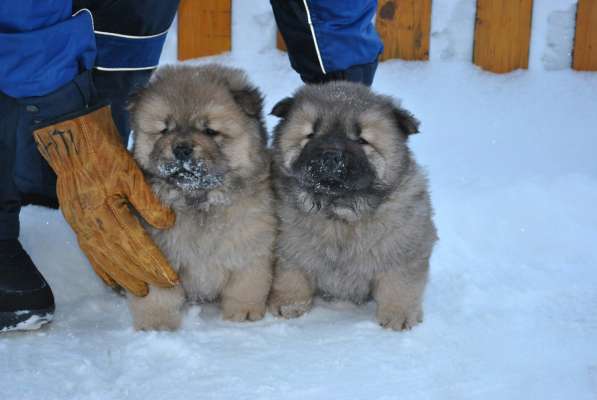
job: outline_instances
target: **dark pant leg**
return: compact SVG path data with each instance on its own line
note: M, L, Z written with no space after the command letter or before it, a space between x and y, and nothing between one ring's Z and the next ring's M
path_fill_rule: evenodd
M112 0L75 0L73 5L74 9L86 8L90 9L94 17L95 30L110 33L140 37L145 37L159 34L169 29L178 8L179 0L123 0L116 2ZM153 69L127 70L123 69L94 69L93 74L94 82L100 99L108 101L111 105L113 118L125 144L127 143L130 131L127 104L129 97L147 84Z
M378 63L376 60L375 62L366 64L356 65L352 66L345 70L337 73L333 73L329 74L331 80L345 80L353 82L362 83L368 86L371 86L373 82ZM337 74L337 77L333 76Z
M0 93L0 138L0 240L19 238L19 214L21 206L21 198L13 179L14 166L16 146L16 133L18 128L19 112L18 104L11 98Z
M278 29L283 37L287 48L289 60L293 69L297 72L305 83L316 83L321 82L325 79L325 75L320 65L314 41L308 23L308 16L302 0L270 0L272 8Z
M129 115L127 107L129 98L137 91L146 85L153 71L154 70L126 71L108 71L94 70L93 75L94 83L98 93L98 97L103 101L109 102L111 106L112 116L125 146L127 145L131 129L129 119Z
M128 139L129 131L128 113L125 106L129 95L138 88L145 85L151 74L152 70L124 71L103 71L95 70L93 74L93 79L99 87L96 95L91 78L91 71L84 72L72 82L45 96L17 99L0 94L0 182L0 238L17 238L19 233L19 221L18 217L21 205L29 203L56 206L55 193L55 174L37 151L32 135L32 125L51 119L58 119L63 115L79 110L89 104L106 100L112 102L112 113L125 143ZM150 35L165 31L170 26L178 5L178 0L155 0L147 1L133 0L116 2L106 0L80 3L93 3L98 7L87 7L98 12L95 22L95 29L110 31L115 27L122 27L121 31L114 32L129 35Z
M70 82L44 96L39 96L16 99L20 107L19 127L16 138L16 157L13 177L16 185L21 195L22 205L33 204L57 208L58 206L55 190L56 176L46 161L38 152L33 136L34 125L60 119L64 115L78 111L94 103L96 98L90 71L85 71L77 76Z
M380 40L370 20L376 1L370 0L348 1L325 5L325 1L314 2L304 2L300 0L270 0L278 28L285 41L291 65L305 83L323 83L335 80L344 80L371 85L378 65L377 59L383 48ZM326 7L337 12L339 6L347 10L353 9L355 13L348 12L354 23L346 25L343 18L347 13L324 12ZM310 4L310 10L305 9L305 4ZM313 25L313 31L309 23L310 19Z
M34 125L78 110L89 104L93 96L90 72L78 76L71 82L51 93L43 96L15 99L0 93L0 164L0 239L16 239L19 235L19 213L22 205L34 204L57 207L55 192L55 175L47 163L38 152L33 136Z

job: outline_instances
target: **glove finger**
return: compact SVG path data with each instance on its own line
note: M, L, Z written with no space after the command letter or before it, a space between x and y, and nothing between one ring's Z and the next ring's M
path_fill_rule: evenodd
M38 150L55 172L62 171L67 167L63 163L58 144L55 142L53 137L50 133L49 128L46 128L34 131L34 137Z
M133 294L140 297L146 296L148 292L148 287L145 282L134 277L121 268L113 268L114 264L111 257L109 257L103 253L98 251L88 249L89 254L88 258L94 270L106 284L111 287L121 286Z
M105 284L113 288L118 286L117 282L107 273L102 269L101 264L94 255L88 255L87 257L95 273L103 280Z
M135 208L147 222L156 228L161 229L166 229L172 227L175 222L175 215L173 211L167 207L165 207L154 193L146 181L144 176L137 164L131 157L127 170L124 176L127 198Z
M121 255L129 260L127 271L132 275L147 282L160 287L171 287L179 283L177 275L159 249L137 219L132 214L123 199L114 199L109 205L115 218L117 219L119 225L123 228L118 242L112 245L120 248Z
M55 141L60 143L62 151L67 155L66 159L68 164L67 166L72 170L81 168L83 163L85 163L89 158L81 150L87 147L82 145L85 140L85 134L86 130L78 127L76 121L68 121L66 125L64 126L62 131L54 131ZM78 141L81 142L77 145L73 131L74 128L78 131Z
M103 280L105 284L111 287L115 287L118 285L103 268L107 265L101 263L97 258L96 252L94 248L86 243L79 240L79 246L80 248L86 256L93 269L98 276Z

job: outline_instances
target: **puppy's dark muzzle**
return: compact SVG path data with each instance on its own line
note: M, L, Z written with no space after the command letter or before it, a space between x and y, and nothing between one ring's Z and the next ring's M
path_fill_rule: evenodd
M301 185L305 188L315 193L330 196L343 196L365 190L373 183L375 175L369 164L365 154L360 147L353 145L345 139L334 137L323 137L309 142L304 148L293 167L299 177Z
M347 158L343 151L339 150L324 150L319 157L312 159L309 163L309 169L314 180L331 187L341 186L347 180Z

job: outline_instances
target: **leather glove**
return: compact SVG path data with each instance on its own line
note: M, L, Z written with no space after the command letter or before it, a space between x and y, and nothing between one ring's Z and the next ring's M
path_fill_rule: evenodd
M148 283L162 287L171 287L178 283L177 275L130 209L129 202L148 223L159 229L171 228L175 221L175 214L161 204L145 181L143 174L129 152L123 147L108 106L105 106L74 118L35 130L34 135L38 149L57 175L57 194L63 215L77 235L79 244L95 271L105 283L113 287L118 284L138 296L145 296L148 292Z

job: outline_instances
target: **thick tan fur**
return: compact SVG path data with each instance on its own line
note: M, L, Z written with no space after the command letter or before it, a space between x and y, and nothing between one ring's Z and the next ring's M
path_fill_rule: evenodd
M180 324L182 307L185 301L209 302L221 300L223 318L236 321L257 320L264 316L266 302L272 279L273 250L276 222L270 179L269 162L261 111L261 96L240 70L213 65L198 67L167 67L157 71L148 88L143 91L132 107L135 138L134 155L149 179L155 192L162 201L173 208L177 217L175 227L165 231L148 228L153 238L179 274L183 288L161 289L152 287L146 298L131 298L130 305L136 329L176 329ZM186 192L159 175L159 161L173 159L172 148L180 139L193 144L193 156L205 161L209 167L225 171L222 185L211 189ZM205 133L207 128L218 132L210 138Z

